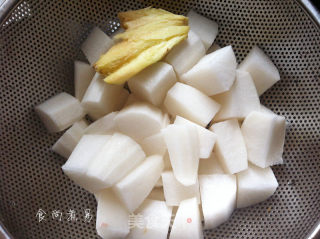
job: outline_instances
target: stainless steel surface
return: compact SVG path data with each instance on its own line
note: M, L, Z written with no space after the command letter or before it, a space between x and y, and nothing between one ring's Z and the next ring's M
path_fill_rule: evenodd
M109 35L116 27L115 21L117 12L151 5L164 8L177 13L185 13L191 8L218 22L220 27L217 42L222 45L233 44L239 63L254 44L258 44L272 59L280 70L281 80L262 97L262 102L276 112L286 117L289 123L286 138L285 151L283 156L285 164L273 168L279 183L279 187L274 196L265 202L246 209L236 210L230 221L215 230L205 232L206 238L286 238L295 239L306 238L320 217L320 135L319 124L320 34L319 25L315 24L316 17L311 18L307 13L305 3L292 0L258 0L172 1L168 0L160 1L134 0L110 1L92 0L88 1L68 0L27 0L19 2L11 12L12 4L19 1L6 1L10 14L1 19L0 34L0 150L0 209L1 219L11 233L16 238L96 238L94 217L90 223L83 221L84 210L89 208L94 215L96 204L93 196L75 185L62 173L60 166L65 162L62 158L51 152L50 147L58 138L59 134L48 134L34 113L33 107L56 93L63 91L73 93L73 59L85 60L79 47L92 27L97 24ZM75 210L78 218L77 222L67 221L69 209ZM62 220L53 219L51 214L56 209L63 213ZM41 209L46 213L44 221L39 222L36 214Z

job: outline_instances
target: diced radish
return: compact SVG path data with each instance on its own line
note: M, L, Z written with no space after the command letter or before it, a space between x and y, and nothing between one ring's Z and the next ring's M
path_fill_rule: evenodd
M179 115L200 125L204 127L209 123L220 109L220 105L200 91L188 85L181 83L177 82L169 91L164 102L165 106L170 114L173 116Z
M97 211L96 228L98 235L104 239L125 238L129 233L129 214L122 204L116 197L111 190L104 190L96 194L97 202Z
M208 49L206 53L209 54L218 50L221 49L221 46L216 43L215 43L211 45L209 49Z
M49 132L58 132L63 130L67 128L76 122L82 119L85 113L79 101L76 98L64 92L56 95L50 98L46 101L35 107L35 111L38 115L45 126Z
M147 197L150 193L160 177L164 166L162 157L158 155L154 155L149 157L136 168L121 180L114 185L113 189L118 196L122 202L130 212L134 212L142 203Z
M197 179L198 166L199 162L199 143L198 134L195 126L185 125L169 125L168 127L162 130L164 137L165 142L167 146L174 175L179 182L186 186L189 186L195 184Z
M206 94L210 96L224 92L230 89L235 79L236 73L237 64L235 55L231 46L227 46L205 56L194 66L187 72L181 76L181 81L198 89Z
M74 79L75 97L80 101L81 101L95 73L95 71L89 64L79 61L75 61L74 64Z
M193 10L190 10L187 16L189 20L189 25L191 30L197 34L202 41L206 50L212 45L218 33L218 24L212 20L205 17L197 13Z
M273 165L282 163L282 156L284 144L285 136L285 118L281 116L277 116L276 114L264 113L258 111L254 111L247 116L244 121L242 125L241 129L245 142L247 148L248 156L248 160L254 164L260 167L265 168Z
M167 236L171 219L172 208L167 206L164 202L160 201L152 200L147 199L136 212L137 214L142 216L143 220L142 225L132 228L127 238L125 239L167 239Z
M269 114L273 114L271 115L276 114L274 112L265 106L261 104L260 105L260 112Z
M163 115L163 128L167 127L170 123L171 121L170 117L168 113L164 112Z
M116 132L117 130L117 128L115 124L114 119L118 112L112 112L99 119L91 124L85 129L84 134L102 134L100 135L108 134L112 134Z
M168 151L166 151L166 153L164 155L164 160L163 158L164 162L164 169L167 170L172 170L171 162L170 161L170 157Z
M162 62L158 62L148 67L136 75L127 82L131 91L141 99L145 100L151 103L156 106L160 106L163 102L168 90L175 84L176 80L176 76L172 66L166 63Z
M256 46L254 46L246 57L239 66L239 69L245 71L249 72L252 77L256 87L258 94L261 95L273 85L280 80L280 75L278 70L271 60L261 49Z
M224 93L217 95L213 96L214 100L221 104L221 110L217 114L214 119L216 121L220 121L228 119L235 118L242 119L246 117L250 112L260 110L260 101L253 80L248 72L242 71L237 70L236 75L236 79L233 85L230 90Z
M102 31L99 28L95 27L91 32L83 44L82 43L81 49L88 60L91 66L93 66L100 57L102 54L106 53L109 48L113 45L113 40L107 35Z
M117 111L122 109L125 105L130 94L127 90L123 88L120 93L116 103L115 106L114 110L116 110Z
M216 154L220 161L224 169L228 173L233 174L241 171L247 169L248 165L246 146L237 120L233 119L234 120L229 120L214 124L212 126L210 129L217 134L216 149Z
M65 174L70 178L77 184L81 186L90 192L94 192L95 185L92 183L91 179L86 176L87 171L89 167L92 163L96 155L101 149L108 141L112 137L108 135L84 135L80 140L67 161L62 167Z
M177 115L175 120L174 123L174 124L181 125L192 125L196 127L198 133L199 141L200 152L199 154L200 158L207 158L210 156L214 146L216 139L216 135L211 131L205 128L186 119Z
M141 145L142 148L148 157L149 156L156 154L161 155L163 156L166 153L167 149L162 132L160 132L156 134L148 137L142 140Z
M207 159L200 159L199 163L199 167L198 174L201 175L221 174L222 174L226 173L225 172L215 153L212 153L210 157Z
M125 107L131 105L135 103L140 103L143 101L139 99L138 99L135 95L131 93L128 97L126 102L124 106Z
M150 104L144 103L137 103L130 105L125 108L118 113L114 120L120 132L121 132L133 138L137 141L140 141L145 138L155 134L159 133L163 126L163 115L161 110Z
M164 195L163 188L154 188L150 193L147 198L152 200L165 201Z
M94 183L95 188L93 189L96 191L113 186L113 185L119 181L138 165L145 159L145 155L140 146L133 140L129 137L125 135L118 133L114 133L110 139L100 150L93 160L91 164L88 169L87 176L91 178Z
M162 188L163 186L162 180L160 177L159 179L155 185L156 188Z
M179 181L177 181L172 171L166 171L161 174L162 177L163 187L163 188L165 200L168 206L179 206L180 202L184 200L193 197L197 197L197 201L200 205L200 197L199 184L197 179L194 185L186 186L182 185Z
M197 200L196 198L190 198L192 199L188 199L181 202L176 214L171 231L169 239L203 239L203 233L201 219L198 205Z
M116 106L118 101L119 103L121 93L124 87L117 85L112 85L107 83L103 81L103 76L97 73L96 73L89 86L82 100L82 104L86 111L89 115L91 117L95 120L115 110Z
M165 59L165 61L172 65L176 73L180 76L184 73L186 72L194 66L205 54L205 48L201 40L194 32L190 30L187 39L176 46L169 52Z
M261 202L267 200L270 196L274 194L278 186L277 180L270 167L265 168L261 168L250 164L248 169L237 174L237 182L238 186L237 197L237 207L240 208L247 207Z
M214 174L212 175L203 175L199 176L200 190L201 195L202 207L204 217L205 225L205 229L212 229L217 227L228 220L236 206L237 186L236 177L235 175L219 174Z
M66 131L53 146L52 150L57 153L63 157L67 159L69 157L79 141L83 134L85 129L88 125L88 124L84 119L73 124L73 126Z

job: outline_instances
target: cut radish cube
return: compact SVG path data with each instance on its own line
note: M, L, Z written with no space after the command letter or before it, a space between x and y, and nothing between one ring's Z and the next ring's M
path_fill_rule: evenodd
M247 207L261 202L267 200L270 196L274 194L278 186L277 180L270 167L265 168L261 168L250 164L248 169L244 171L237 174L237 182L238 186L237 197L237 207L240 208Z
M91 66L93 66L98 60L102 54L106 53L109 48L113 45L113 40L107 35L102 31L99 28L95 27L84 42L81 47L81 49L88 60Z
M118 112L112 112L101 118L91 124L85 129L84 134L99 134L103 135L108 134L112 134L116 132L117 130L117 128L115 124L114 119Z
M247 169L248 165L247 154L245 143L237 120L233 119L234 120L229 120L214 124L212 126L210 129L217 134L216 149L216 153L224 169L228 173L233 174L241 171Z
M130 94L127 90L123 88L120 93L116 103L114 109L115 110L117 111L122 109L125 105Z
M235 175L219 174L215 174L211 175L203 175L199 176L200 189L202 205L203 212L205 224L205 229L212 229L217 227L228 220L236 206L237 186L236 177Z
M218 50L221 49L221 46L216 43L215 43L211 45L209 49L208 49L206 53L209 54Z
M245 71L249 72L252 77L256 87L258 94L261 95L273 85L280 80L280 75L278 70L271 60L261 49L256 46L254 46L246 57L239 66L239 69Z
M248 72L242 71L237 70L236 75L236 79L233 85L230 90L224 93L217 95L213 96L214 100L221 104L221 110L217 114L214 119L216 121L220 121L228 119L235 118L242 119L246 117L250 112L260 110L260 101L253 80Z
M93 161L88 169L87 176L88 177L92 178L92 181L95 182L95 191L110 187L119 181L138 165L145 159L145 155L140 146L134 140L127 136L119 133L114 133L110 139L100 150L93 160Z
M181 81L196 88L201 91L210 96L224 92L230 89L235 79L236 73L237 64L235 55L231 46L227 46L205 56L193 67L187 72L181 76Z
M177 115L179 115L200 125L204 127L209 123L220 109L220 105L212 99L200 91L188 85L181 83L177 82L169 91L164 102L165 106L170 114L174 117Z
M133 138L138 142L145 138L155 134L159 133L163 126L163 115L161 110L150 104L144 103L136 103L126 107L120 111L114 119L119 131Z
M95 120L115 110L116 106L118 101L119 103L121 93L124 87L117 85L112 85L107 83L103 81L104 76L100 75L101 74L96 73L89 86L82 100L82 104L86 111L89 115L91 117Z
M175 84L176 80L176 76L172 66L166 63L162 62L157 62L142 71L129 80L128 83L130 90L141 99L145 100L151 103L156 106L160 106L163 102L168 90Z
M95 73L95 71L89 64L79 61L75 61L74 64L74 79L75 97L80 101L81 101Z
M152 200L165 201L164 195L163 188L154 188L150 193L147 198Z
M225 172L215 153L212 153L210 157L207 159L200 159L199 163L199 167L198 174L201 175L221 174L222 174L226 173Z
M188 14L187 15L189 22L190 29L198 35L204 45L205 49L208 50L208 49L213 43L218 33L218 24L212 20L205 17L197 13L193 10L190 10Z
M116 184L114 185L113 189L118 196L122 202L130 212L133 212L140 206L150 193L160 177L162 171L164 167L163 160L162 156L154 155L149 157L130 173Z
M124 106L125 107L131 105L135 103L142 103L142 100L138 99L135 95L131 93L128 97L126 102Z
M282 159L283 149L285 137L285 118L276 114L264 113L256 111L249 114L245 119L242 125L241 129L245 142L247 148L248 156L248 160L254 164L260 167L265 168L273 165L282 163Z
M95 186L91 179L86 176L87 171L93 160L96 155L100 150L108 141L112 137L108 135L84 135L80 140L67 161L62 167L65 174L70 178L77 184L89 191L94 192Z
M39 105L35 107L35 111L38 115L45 126L49 132L58 132L63 130L67 128L76 122L82 119L85 113L79 101L76 98L64 92L56 95Z
M104 239L119 238L125 238L129 233L129 214L122 204L116 197L111 190L103 190L95 195L97 199L97 211L96 228L98 235Z
M200 213L196 197L182 201L180 204L175 217L171 231L169 239L203 239L203 233Z
M84 119L73 124L73 126L66 131L53 146L52 150L57 153L63 157L67 159L69 157L84 133L84 131L88 125L88 124Z
M163 187L162 179L160 177L159 179L155 185L156 188L160 188Z
M182 117L178 116L176 116L176 118L174 122L174 124L179 125L192 125L196 127L198 133L199 141L200 152L199 154L200 158L207 158L210 156L214 146L216 139L216 135L211 131L205 128L186 119Z
M265 106L261 104L260 105L260 112L274 115L275 113L271 110Z
M167 146L174 175L179 182L186 186L189 186L195 184L197 179L198 166L199 162L199 141L197 132L196 127L188 125L169 125L168 127L162 130L164 137L165 142Z
M179 181L177 181L172 171L166 171L161 174L162 178L163 186L163 188L165 200L168 206L179 206L180 202L187 199L193 197L197 197L197 201L200 205L200 197L199 184L197 179L196 183L190 186L186 186L182 185Z
M142 221L142 225L135 227L131 229L130 233L126 239L167 239L167 236L170 224L172 212L172 208L167 206L164 202L153 200L149 200L147 199L141 206L137 211L137 215L141 215L143 219Z
M166 146L162 132L160 132L156 134L148 137L142 140L141 145L142 148L148 157L149 156L156 154L161 155L163 156L167 151L167 146Z
M205 48L201 40L194 32L190 30L188 36L188 38L173 48L168 54L165 59L165 61L172 65L176 73L180 76L184 73L186 72L194 66L205 54Z
M166 151L166 153L164 155L164 169L167 170L172 170L171 162L170 161L170 157L168 151Z

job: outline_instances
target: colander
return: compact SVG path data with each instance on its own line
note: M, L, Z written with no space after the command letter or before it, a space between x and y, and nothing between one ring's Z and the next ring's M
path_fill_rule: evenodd
M60 167L64 163L63 159L51 151L51 147L61 134L49 134L34 113L34 106L62 91L73 94L73 63L74 59L86 61L79 48L93 26L98 26L110 35L120 26L116 18L117 12L151 6L163 8L175 13L184 14L192 8L205 16L215 20L219 25L219 34L216 41L220 46L232 45L239 63L256 43L268 54L279 69L282 79L261 97L262 103L277 113L286 117L288 122L283 165L272 167L280 184L276 192L269 200L252 207L235 211L231 219L216 229L205 232L205 239L222 238L284 238L288 239L319 238L320 200L320 140L319 117L320 96L319 92L320 64L320 35L319 14L308 1L282 0L178 0L174 1L166 0L36 0L0 0L0 122L0 218L1 238L36 239L63 238L98 238L95 229L95 216L96 204L94 196L77 186L64 175Z

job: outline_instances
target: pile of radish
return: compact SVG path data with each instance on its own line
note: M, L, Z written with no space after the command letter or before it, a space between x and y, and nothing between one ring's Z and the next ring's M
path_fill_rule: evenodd
M218 25L214 22L190 10L188 15L191 28L188 39L172 49L163 61L153 64L129 80L127 87L105 83L102 76L95 72L92 66L113 44L113 39L95 27L81 48L90 63L75 61L75 97L63 92L35 107L36 111L49 132L58 132L67 129L60 139L55 143L52 150L68 160L62 167L64 173L76 183L95 195L98 203L96 226L98 234L103 238L166 239L168 233L173 212L176 211L170 233L169 239L194 239L203 238L202 220L206 229L214 229L229 219L236 208L247 207L266 200L276 191L278 184L270 166L281 163L285 136L285 118L274 113L260 104L259 96L280 80L279 72L267 55L260 49L255 46L239 66L231 45L221 48L213 43L218 33ZM130 227L129 222L130 215L143 214L143 227ZM159 223L149 224L146 218L157 218ZM89 124L85 118L86 114L93 122Z

